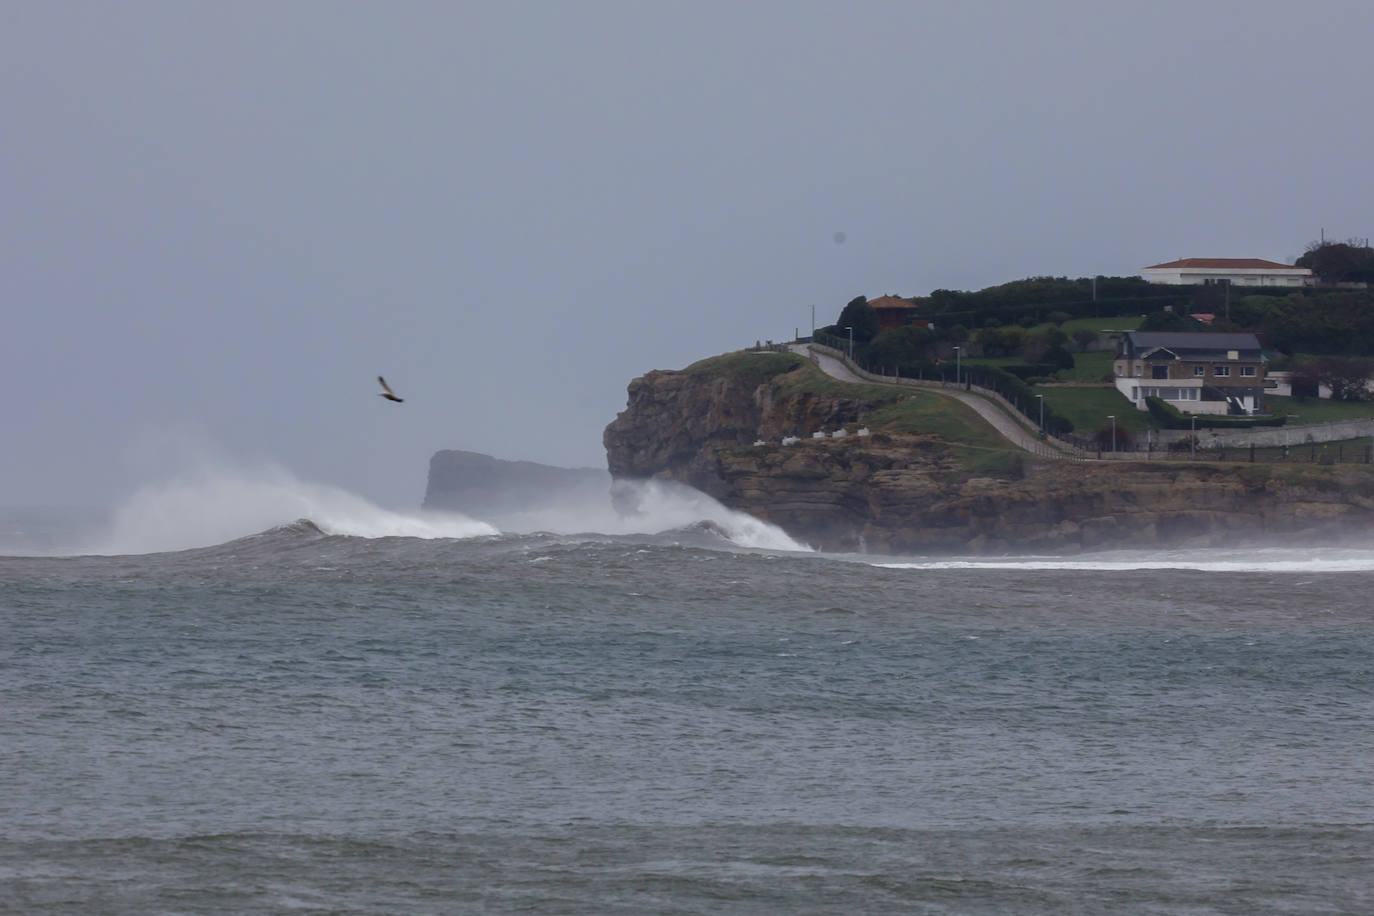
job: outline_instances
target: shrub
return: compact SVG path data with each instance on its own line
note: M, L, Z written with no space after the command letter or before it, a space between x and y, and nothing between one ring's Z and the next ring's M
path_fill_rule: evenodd
M1130 431L1119 425L1115 427L1109 424L1095 431L1092 437L1093 442L1097 448L1104 452L1112 450L1114 443L1117 450L1126 451L1133 450L1135 446L1135 440Z
M1073 340L1081 352L1085 352L1088 346L1096 342L1099 336L1097 331L1084 328L1078 328L1072 334Z
M1171 429L1237 429L1280 426L1284 425L1288 417L1284 414L1262 417L1211 415L1206 414L1186 415L1158 397L1150 397L1146 399L1147 410L1164 428Z
M1050 347L1042 354L1041 361L1055 368L1051 371L1070 370L1074 368L1074 358L1061 344L1057 343Z

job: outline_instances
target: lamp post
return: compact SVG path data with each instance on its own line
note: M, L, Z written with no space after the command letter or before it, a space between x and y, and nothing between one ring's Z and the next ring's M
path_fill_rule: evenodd
M956 355L956 387L961 383L960 365L961 347L957 345L953 347Z
M853 330L852 326L848 326L846 329L849 333L849 358L851 362L853 359Z
M1034 396L1039 400L1039 429L1042 439L1045 435L1044 418L1044 394L1038 394Z
M1116 432L1115 415L1109 415L1108 419L1111 420L1112 438L1112 453L1114 457L1117 451L1116 444Z

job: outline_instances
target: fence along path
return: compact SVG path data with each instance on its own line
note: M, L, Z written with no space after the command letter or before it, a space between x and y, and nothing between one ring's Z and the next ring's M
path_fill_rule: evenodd
M1040 457L1055 459L1086 460L1208 460L1213 456L1226 461L1227 452L1256 447L1283 448L1286 462L1290 446L1297 457L1300 448L1313 447L1309 460L1318 461L1315 446L1370 437L1369 445L1350 453L1358 463L1374 463L1374 420L1350 420L1267 429L1215 431L1198 429L1196 452L1169 450L1167 443L1193 436L1188 430L1161 432L1162 448L1091 452L1052 436L1039 440L1037 426L997 392L975 386L951 385L947 383L879 375L861 369L845 358L843 352L815 343L790 344L792 351L808 357L836 380L918 388L958 399L972 407L1012 443ZM1336 464L1345 460L1338 456Z
M839 352L818 343L792 344L793 351L808 357L825 373L838 381L878 384L904 388L917 388L955 399L969 406L1013 444L1039 457L1055 459L1090 460L1096 456L1052 437L1039 438L1039 431L996 392L974 386L951 386L941 382L882 376L865 371L852 364Z

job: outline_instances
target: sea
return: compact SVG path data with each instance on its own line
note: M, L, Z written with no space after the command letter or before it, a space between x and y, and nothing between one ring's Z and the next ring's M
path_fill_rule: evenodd
M503 521L382 509L355 495L276 477L188 478L142 491L99 523L65 510L5 510L0 533L0 913L933 913L1374 913L1374 541L1226 549L1126 550L1070 556L887 556L824 553L693 492L647 484L639 513L561 506Z

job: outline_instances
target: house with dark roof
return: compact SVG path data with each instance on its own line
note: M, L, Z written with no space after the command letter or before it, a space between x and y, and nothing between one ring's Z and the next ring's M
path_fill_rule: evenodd
M909 300L891 294L868 300L868 305L873 308L878 320L879 330L909 326L933 327L933 322L918 317L918 306Z
M1116 388L1140 410L1147 409L1145 399L1152 396L1161 398L1182 412L1204 414L1252 414L1263 411L1266 361L1256 336L1251 333L1185 332L1154 332L1128 331L1123 335L1113 363Z
M1315 283L1311 269L1255 258L1186 258L1142 268L1139 275L1149 283L1172 285L1201 285L1226 284L1251 287L1263 286L1303 287Z

